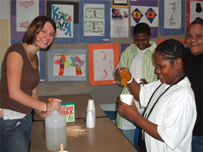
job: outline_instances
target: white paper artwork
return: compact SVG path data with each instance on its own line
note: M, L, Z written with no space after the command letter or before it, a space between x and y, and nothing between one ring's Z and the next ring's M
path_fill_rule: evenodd
M112 74L114 69L114 50L112 49L95 49L97 50L93 50L94 66L94 79L95 81L110 80L114 79Z
M84 36L104 36L105 32L105 9L104 4L85 4L84 7Z
M16 0L16 24L17 28L16 26L16 31L21 32L25 32L32 21L36 16L39 16L39 0L34 0L30 1L26 0Z
M52 10L52 16L53 18L56 23L57 32L55 33L57 33L56 37L59 38L73 38L74 33L73 32L74 15L73 11L74 13L74 6L72 5L66 5L54 4L51 6L55 9Z
M171 0L169 1L165 0L164 3L164 16L165 14L164 21L164 28L169 29L181 29L181 21L182 21L181 19L182 15L181 14L181 0Z
M114 38L128 38L128 29L129 25L128 18L128 9L126 8L112 8L111 11L111 37ZM113 10L117 11L118 12L120 13L117 13L121 15L117 16L113 15Z
M196 19L198 17L199 17L203 18L203 1L190 1L190 23Z

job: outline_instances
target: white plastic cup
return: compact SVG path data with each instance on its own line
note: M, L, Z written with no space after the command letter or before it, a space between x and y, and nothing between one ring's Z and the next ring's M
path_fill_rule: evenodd
M95 104L93 99L90 99L88 100L87 111L92 110L94 115L95 122L96 124L96 115Z
M86 127L89 128L94 128L95 126L95 121L94 112L92 110L88 110L87 112L86 123Z
M121 94L120 96L120 100L125 103L129 105L131 105L133 99L133 95L129 94Z

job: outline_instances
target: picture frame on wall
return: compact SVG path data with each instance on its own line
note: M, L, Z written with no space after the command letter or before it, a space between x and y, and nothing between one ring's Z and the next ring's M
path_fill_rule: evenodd
M91 85L103 85L116 84L115 78L113 76L113 72L115 68L119 61L119 44L89 44L89 80Z
M110 41L110 1L97 1L85 0L81 0L80 3L80 42L83 43L109 43Z
M14 39L18 38L22 38L28 27L34 18L41 15L45 15L45 0L36 0L28 1L16 0L12 0L11 3L11 38Z
M79 3L77 2L56 1L55 1L47 1L47 16L51 17L56 23L57 32L56 37L54 42L57 43L77 43L79 40Z
M48 81L86 81L86 60L87 62L86 55L86 49L51 49L47 52L48 54L48 63L47 61L48 69Z
M127 6L128 2L128 0L113 0L113 5L120 5Z

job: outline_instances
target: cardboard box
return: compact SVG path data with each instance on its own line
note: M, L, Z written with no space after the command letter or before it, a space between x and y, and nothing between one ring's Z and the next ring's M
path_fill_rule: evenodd
M62 102L60 107L60 111L62 111L62 113L66 115L66 123L75 122L75 116L76 118L75 111L75 103L73 102Z

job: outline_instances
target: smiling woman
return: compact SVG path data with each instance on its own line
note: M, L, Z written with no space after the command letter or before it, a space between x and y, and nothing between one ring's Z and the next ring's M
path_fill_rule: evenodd
M29 151L29 143L31 139L32 129L32 116L31 112L33 109L43 118L53 110L59 109L58 102L62 101L59 99L54 99L47 104L44 102L39 100L38 97L36 88L39 82L40 77L39 76L38 58L36 53L41 49L48 50L52 44L55 38L56 30L55 22L51 18L44 16L37 16L32 22L28 28L23 38L23 43L16 43L9 47L4 57L2 68L2 75L0 83L0 146L3 151Z

